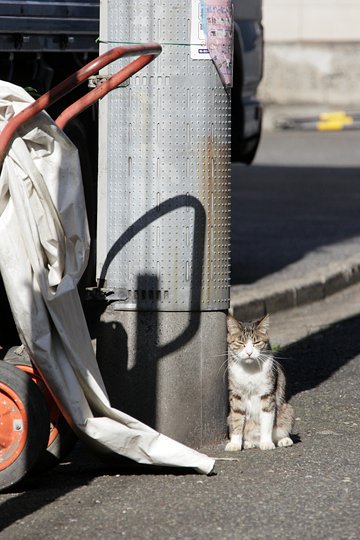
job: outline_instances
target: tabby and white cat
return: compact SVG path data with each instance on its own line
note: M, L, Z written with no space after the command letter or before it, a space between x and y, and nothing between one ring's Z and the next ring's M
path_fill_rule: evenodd
M229 314L227 320L228 333L227 337L229 353L228 360L230 413L228 417L230 440L224 450L231 451L259 447L263 450L274 449L276 445L280 447L292 446L293 442L290 436L294 420L294 414L292 406L285 402L285 377L270 348L268 335L269 321L268 315L257 321L247 323L239 322Z

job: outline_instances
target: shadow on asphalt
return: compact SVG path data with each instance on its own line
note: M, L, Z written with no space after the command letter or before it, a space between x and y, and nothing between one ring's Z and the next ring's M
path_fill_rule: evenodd
M6 490L4 494L15 495L1 504L0 511L0 532L42 508L54 502L61 497L77 489L91 484L94 479L101 476L125 476L164 475L181 476L198 474L192 469L140 465L126 458L115 456L107 462L101 459L90 451L83 443L79 442L66 461L46 473L30 476L14 486Z
M303 339L283 349L279 355L279 360L286 374L288 399L298 393L318 387L349 361L360 354L360 335L358 330L360 326L360 316L356 316L341 321L329 327Z
M231 285L252 283L278 271L303 258L306 254L330 245L360 236L359 204L360 196L359 169L349 167L310 167L254 165L250 167L232 165L232 242Z
M19 520L21 520L37 511L77 488L82 487L90 483L93 478L99 474L99 471L85 472L79 470L73 471L71 475L62 470L62 466L59 467L46 474L30 477L15 486L6 490L5 494L18 494L1 503L1 509L0 532L4 530Z

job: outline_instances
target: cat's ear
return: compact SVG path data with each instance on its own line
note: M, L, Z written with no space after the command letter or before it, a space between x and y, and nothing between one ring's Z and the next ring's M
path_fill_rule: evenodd
M256 321L256 328L261 332L266 334L268 332L270 323L270 318L268 314L265 315L265 316L260 319Z
M234 318L231 314L227 314L227 319L228 340L229 343L233 341L235 335L237 335L241 329L241 323Z

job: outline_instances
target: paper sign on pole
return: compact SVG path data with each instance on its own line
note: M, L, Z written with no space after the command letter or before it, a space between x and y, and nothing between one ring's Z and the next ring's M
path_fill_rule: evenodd
M223 83L227 87L231 87L233 80L233 13L231 0L192 0L191 43L191 59L212 59L215 64Z

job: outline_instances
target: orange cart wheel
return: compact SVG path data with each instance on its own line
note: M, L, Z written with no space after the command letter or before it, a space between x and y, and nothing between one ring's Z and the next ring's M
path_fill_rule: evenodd
M29 375L38 386L43 394L48 407L50 419L50 429L47 447L38 460L34 467L35 472L44 471L56 466L62 459L68 455L75 445L77 438L57 406L51 394L44 383L39 373L34 368L28 355L20 348L15 347L9 350L4 359L6 363L11 364Z
M16 368L0 361L0 490L4 490L22 479L32 468L47 445L49 434L49 416L47 406L43 396L38 387L29 376Z

